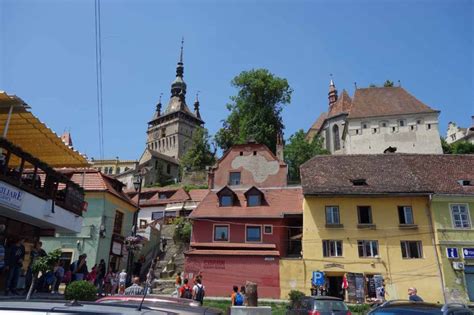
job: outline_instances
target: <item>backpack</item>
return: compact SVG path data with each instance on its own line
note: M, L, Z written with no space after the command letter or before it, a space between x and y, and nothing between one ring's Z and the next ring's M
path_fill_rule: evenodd
M235 306L241 306L243 305L244 299L241 293L236 293L235 302Z
M203 285L199 286L200 285L197 285L198 289L195 297L195 300L201 302L202 304L204 297L205 294Z
M187 285L184 289L184 291L182 295L182 298L191 299L192 299L192 291L190 287L188 286Z

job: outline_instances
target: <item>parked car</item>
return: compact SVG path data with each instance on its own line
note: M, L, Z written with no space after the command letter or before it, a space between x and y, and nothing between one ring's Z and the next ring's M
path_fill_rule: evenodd
M221 315L222 311L218 309L202 306L198 303L192 300L187 299L156 295L150 294L145 297L143 305L150 309L157 310L167 310L181 314L198 314ZM143 295L130 296L116 295L102 298L96 301L95 303L115 305L131 305L138 307L143 298Z
M395 300L386 302L381 305L376 307L369 312L368 315L395 315L399 314L410 315L423 315L430 314L437 315L435 314L444 315L473 315L474 312L468 308L466 304L456 303L440 304L421 302L416 302L405 300Z
M336 297L324 296L306 296L301 299L301 304L298 308L292 309L287 312L287 315L347 315L352 315L348 307L342 299Z

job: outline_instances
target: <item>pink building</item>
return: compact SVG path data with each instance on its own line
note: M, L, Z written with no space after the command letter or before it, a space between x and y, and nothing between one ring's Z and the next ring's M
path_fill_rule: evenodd
M193 221L193 230L190 249L186 254L185 273L191 277L201 272L208 296L229 296L233 285L242 286L247 280L258 283L259 297L280 298L279 279L279 258L284 257L299 257L301 253L302 211L302 194L301 187L287 187L287 165L279 159L264 145L253 143L243 145L237 145L228 150L209 173L210 191L190 216Z

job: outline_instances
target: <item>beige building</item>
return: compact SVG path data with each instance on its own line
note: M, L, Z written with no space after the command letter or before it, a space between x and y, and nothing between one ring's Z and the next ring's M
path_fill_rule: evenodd
M129 160L121 160L117 157L116 159L105 159L101 160L91 159L90 164L96 169L107 175L117 175L121 174L130 170L135 170L139 161Z
M352 99L344 89L340 97L332 79L328 95L329 101L328 113L322 113L307 132L307 139L312 139L317 136L321 137L327 150L334 154L378 154L386 151L404 153L442 154L438 125L439 111L433 109L421 102L401 87L376 87L356 89Z
M451 144L460 141L467 141L471 143L474 143L474 116L471 116L472 120L471 127L467 128L462 128L458 126L453 122L449 122L448 127L446 138L446 143Z

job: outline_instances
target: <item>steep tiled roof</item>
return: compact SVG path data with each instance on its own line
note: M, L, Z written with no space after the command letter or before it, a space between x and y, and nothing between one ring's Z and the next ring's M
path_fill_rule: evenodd
M263 188L259 189L263 192L266 205L251 207L247 207L246 199L244 194L247 189L237 189L233 190L238 199L234 206L228 207L220 207L218 198L217 191L213 190L204 198L196 209L190 215L191 218L274 218L280 218L287 214L302 214L302 192L300 187L290 187L286 188Z
M336 102L331 106L328 114L328 118L336 116L343 113L349 113L351 109L352 103L352 101L346 90L343 90L342 94L338 98Z
M306 137L307 140L312 139L316 136L323 124L326 119L327 119L328 115L326 112L324 112L320 114L320 115L307 132Z
M414 97L401 87L374 87L370 88L365 88L357 89L355 92L349 116L349 118L357 118L383 116L393 115L437 112Z
M311 195L338 194L375 194L394 193L423 194L427 193L450 194L474 194L474 186L463 186L457 181L462 180L469 180L474 184L474 155L433 155L411 154L383 154L379 155L346 155L316 156L301 166L303 193ZM354 185L352 180L365 180L366 185Z
M183 202L191 199L189 195L183 188L172 187L174 188L164 187L151 187L149 188L142 188L140 202L140 206L148 206L165 205L169 203ZM138 200L138 193L133 190L126 191L130 198L135 202L139 201ZM160 200L160 194L164 194L168 197Z
M189 191L189 194L191 198L191 200L199 202L202 201L209 192L211 190L207 189L193 189Z

